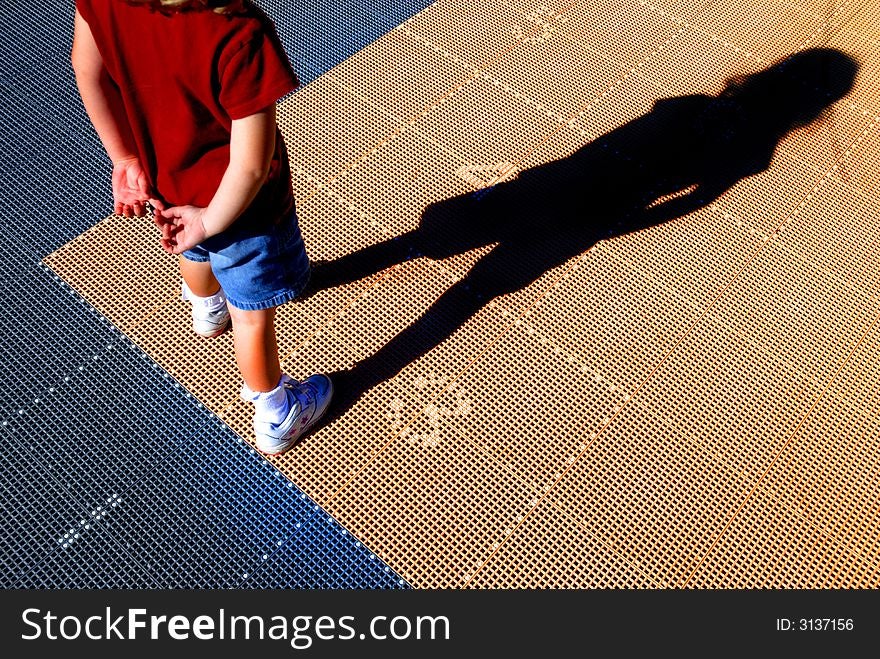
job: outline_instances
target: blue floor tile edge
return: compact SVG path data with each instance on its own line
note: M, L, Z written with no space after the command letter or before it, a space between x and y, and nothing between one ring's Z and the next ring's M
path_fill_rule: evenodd
M180 437L153 467L129 483L105 486L101 499L93 494L84 499L70 482L47 465L47 450L27 445L7 429L0 426L4 467L0 475L0 489L9 537L0 552L0 588L319 588L342 589L410 588L394 571L218 419L210 419L190 436Z
M246 581L271 555L275 580L291 588L385 588L404 584L384 563L378 572L375 556L331 519L324 511L209 411L144 352L101 316L113 335L104 354L86 349L61 377L37 399L8 414L0 423L5 438L3 459L9 500L35 501L34 493L23 497L8 485L23 468L8 468L11 454L24 455L29 468L21 483L49 483L38 491L54 497L51 509L66 512L51 524L60 545L36 550L32 543L24 553L42 557L17 579L3 560L2 587L217 588L256 587ZM126 390L130 378L136 380L141 403L128 419ZM95 561L94 567L121 566L127 556L130 562L111 573L97 573L76 560ZM250 513L237 524L221 524L247 503ZM65 544L64 534L75 535L87 522L91 525L74 546ZM193 517L203 523L197 538L185 522ZM222 543L200 547L199 537L225 538ZM295 559L281 564L274 555L279 548ZM327 555L336 556L337 576L328 572ZM97 389L112 395L96 403L89 398ZM137 429L122 425L143 421L144 433L138 438ZM212 492L211 485L237 486L232 491ZM33 527L16 534L33 542ZM127 376L122 385L113 384L117 370ZM116 507L131 514L105 517ZM136 468L152 460L154 464L138 475ZM122 428L114 443L108 446L106 439ZM100 316L91 306L81 314ZM70 288L60 279L55 282L62 290ZM206 480L207 465L216 473ZM311 518L323 514L320 526ZM175 501L171 491L183 492Z

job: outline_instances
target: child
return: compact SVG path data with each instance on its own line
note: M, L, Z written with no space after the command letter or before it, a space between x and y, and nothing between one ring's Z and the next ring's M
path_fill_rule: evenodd
M83 104L113 164L114 212L128 217L145 215L146 203L152 204L164 251L179 255L183 297L192 303L193 329L204 337L218 336L232 319L236 360L243 377L242 397L255 403L254 426L257 447L268 455L285 451L324 415L332 395L332 383L325 375L312 375L300 383L281 372L274 327L275 307L298 296L308 281L310 267L297 222L285 146L275 118L275 102L299 85L269 20L245 0L77 0L72 61Z

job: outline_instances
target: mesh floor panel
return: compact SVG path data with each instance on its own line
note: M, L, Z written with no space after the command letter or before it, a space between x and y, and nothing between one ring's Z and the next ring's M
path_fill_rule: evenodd
M275 469L328 511L291 510L289 518L304 527L324 520L365 552L364 573L386 574L375 559L417 588L634 587L876 587L880 585L877 514L880 302L878 254L880 127L878 8L869 0L754 1L603 0L438 0L279 103L279 120L291 152L302 231L316 270L315 294L279 309L278 332L283 369L298 378L316 371L332 373L338 394L328 423L285 454L267 460L245 452L248 470ZM602 179L601 165L623 150L675 159L644 121L691 94L719 95L733 79L759 73L795 50L834 47L859 61L854 88L812 123L781 132L766 170L736 178L720 196L664 221L628 226L622 209L641 193L636 182ZM250 405L240 400L230 334L209 342L192 335L173 260L161 253L151 222L109 217L45 258L47 264L245 442L253 442ZM254 556L210 554L220 567L210 585L286 586L275 565L298 552L269 526L254 539ZM161 570L139 546L127 549L154 579L173 582L181 568L168 559ZM320 552L308 584L332 583L334 556ZM586 154L601 185L560 166ZM162 467L189 474L197 457L171 454ZM571 212L592 218L576 231L558 226L558 215ZM225 532L229 510L217 507L205 532ZM500 209L502 222L484 229L480 209ZM215 548L199 535L184 552L192 556ZM721 152L706 167L723 166L732 156ZM261 494L233 492L251 506ZM499 199L507 190L517 204L505 207ZM135 487L131 506L147 506Z

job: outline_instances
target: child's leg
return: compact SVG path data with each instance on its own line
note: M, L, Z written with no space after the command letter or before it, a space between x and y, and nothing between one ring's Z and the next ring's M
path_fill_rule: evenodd
M209 261L199 262L193 261L181 256L179 260L181 276L191 292L197 296L202 297L209 297L215 295L220 289L220 285L213 272Z
M324 416L333 394L333 384L325 375L315 374L300 381L282 373L275 334L275 307L293 298L301 291L309 276L309 263L295 217L291 215L283 221L262 227L247 226L227 235L226 245L211 254L217 276L228 299L232 320L236 360L244 381L240 397L254 404L254 435L256 447L265 453L276 454L288 449ZM254 308L268 307L262 310L243 310L242 307Z
M256 311L243 311L229 304L234 330L234 343L236 359L245 382L241 397L254 403L254 428L257 448L266 453L277 454L287 449L315 424L324 414L332 397L333 389L331 381L325 375L313 375L300 382L281 373L274 326L275 308Z
M236 360L246 385L253 392L267 392L276 388L279 384L281 373L274 324L275 308L253 311L240 310L229 304L230 314L231 312L234 331L234 344Z
M213 338L223 333L228 325L230 317L225 298L220 285L213 272L209 261L193 261L181 256L179 262L181 275L184 283L181 297L192 302L193 330L198 334L207 338Z

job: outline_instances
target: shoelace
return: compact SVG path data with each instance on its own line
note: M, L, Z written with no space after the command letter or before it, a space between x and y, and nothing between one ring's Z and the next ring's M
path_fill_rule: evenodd
M318 396L317 387L311 383L303 381L303 382L288 381L284 383L284 387L292 391L300 407L300 418L299 422L302 426L311 420L311 408L315 407Z

